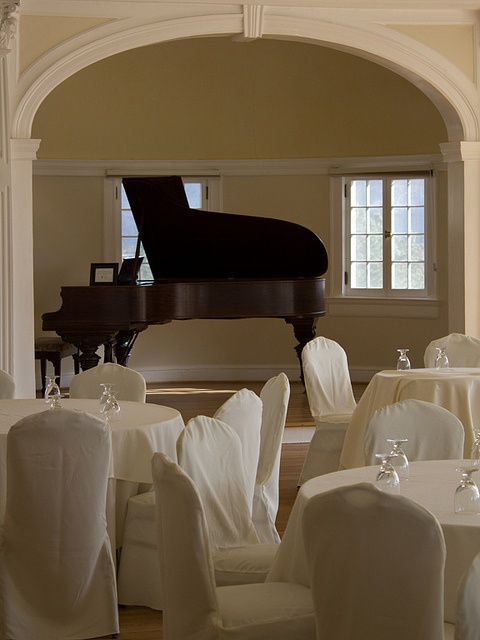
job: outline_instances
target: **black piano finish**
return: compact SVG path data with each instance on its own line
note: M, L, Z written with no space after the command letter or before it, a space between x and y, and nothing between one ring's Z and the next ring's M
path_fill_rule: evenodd
M83 370L95 366L100 360L97 350L101 344L110 345L104 354L107 360L115 358L126 365L136 335L152 324L162 324L175 320L204 319L281 318L292 325L298 344L296 348L299 357L305 343L315 336L317 318L325 315L325 280L321 277L328 267L327 253L321 239L306 228L293 223L268 218L192 210L188 206L180 177L161 178L127 178L123 182L155 280L154 284L123 286L67 286L61 288L62 306L58 311L43 314L43 330L55 330L60 337L80 348L79 361ZM109 348L116 344L116 354Z

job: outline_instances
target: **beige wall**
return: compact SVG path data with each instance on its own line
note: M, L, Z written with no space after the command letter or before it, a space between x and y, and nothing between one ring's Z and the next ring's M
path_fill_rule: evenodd
M81 71L54 90L39 109L34 121L33 136L43 139L38 156L44 158L115 158L157 159L338 157L356 155L392 155L439 152L438 144L448 139L440 114L421 92L399 76L379 66L348 54L309 44L262 40L249 43L234 43L222 37L160 44L122 53L97 63Z
M447 139L445 128L437 111L423 94L394 73L350 55L307 44L267 41L241 44L222 39L208 39L164 44L124 53L83 70L58 87L45 101L35 118L33 136L42 139L38 157L58 159L163 159L345 157L439 153L439 144ZM36 331L41 332L41 313L60 308L60 286L70 284L88 284L90 263L103 261L103 179L99 177L36 177L34 183ZM259 320L175 322L161 327L152 327L139 336L130 364L148 373L161 366L171 368L174 380L184 368L208 370L220 367L268 369L297 366L292 329L281 321ZM316 231L330 248L329 179L325 176L224 177L224 211L291 219ZM443 307L440 318L432 320L330 316L319 320L318 331L344 344L353 370L394 366L397 346L410 346L413 363L419 366L428 341L446 332L446 311ZM443 266L446 246L446 199L444 175L439 177L439 255ZM443 268L439 273L439 288L444 299L446 284Z

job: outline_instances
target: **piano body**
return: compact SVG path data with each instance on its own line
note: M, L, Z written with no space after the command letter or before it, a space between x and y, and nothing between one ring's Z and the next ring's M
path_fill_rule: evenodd
M129 285L89 286L65 286L61 288L62 305L58 311L42 314L43 330L53 331L79 349L79 361L83 371L99 363L98 347L105 344L105 361L114 360L126 365L136 336L152 324L162 324L175 320L203 319L281 318L292 325L298 343L296 350L299 357L304 344L315 336L317 319L325 314L325 281L322 277L329 264L324 243L316 234L298 224L269 218L195 210L189 207L181 178L177 176L165 177L125 178L123 182L139 232L139 236L154 276L154 283L136 284L135 276Z

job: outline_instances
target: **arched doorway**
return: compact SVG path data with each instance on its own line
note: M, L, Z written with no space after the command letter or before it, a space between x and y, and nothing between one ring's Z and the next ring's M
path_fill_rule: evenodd
M298 15L283 16L272 11L261 23L261 37L294 39L341 49L372 60L401 74L427 94L441 112L447 125L450 143L476 140L478 127L472 88L465 81L454 81L454 73L445 73L444 60L435 65L435 54L426 47L417 47L413 50L406 46L405 37L378 27L368 29L351 25L334 26L305 16L300 11ZM19 101L14 115L12 137L17 140L29 138L34 115L45 97L63 80L93 62L122 51L151 43L183 38L224 34L238 35L243 26L238 16L216 14L208 16L203 15L195 18L169 20L151 25L147 22L130 27L121 24L115 29L110 25L96 30L79 45L69 42L53 51L31 66L19 83ZM31 165L28 158L23 158L24 162L13 164L13 178L16 185L31 183ZM456 172L451 190L463 193L463 177ZM27 203L20 203L23 210L20 219L28 225ZM28 275L23 273L23 290L29 283ZM454 305L455 309L463 308L463 303Z

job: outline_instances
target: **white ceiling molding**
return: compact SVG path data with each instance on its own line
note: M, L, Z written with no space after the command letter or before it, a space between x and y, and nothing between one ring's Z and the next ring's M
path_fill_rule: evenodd
M344 15L339 11L335 22L322 20L317 9L288 7L252 6L247 10L244 5L179 5L179 18L171 17L176 4L165 4L168 20L153 22L143 16L112 22L74 37L42 56L20 77L17 108L13 110L13 137L29 137L34 116L43 99L61 82L86 66L111 55L141 46L179 39L205 36L258 34L267 37L295 40L336 48L368 59L400 74L421 89L441 111L449 131L449 141L462 140L476 140L480 138L479 113L479 96L476 87L454 64L437 52L415 39L380 24L359 21L342 22Z
M33 173L37 176L83 176L124 177L128 175L149 175L238 176L311 175L328 175L341 172L341 166L344 173L352 168L368 170L405 169L429 169L434 166L438 168L443 159L441 154L434 155L392 156L345 158L304 158L249 160L232 160L228 159L206 160L160 160L156 161L106 160L38 159L33 164Z
M261 38L263 34L263 19L264 7L261 5L250 5L248 4L243 6L243 34L233 38L234 41L239 42L249 42L249 41Z
M13 36L16 30L16 25L18 14L17 12L20 4L20 0L1 0L0 5L0 9L1 13L0 18L0 48L8 48L10 38Z

